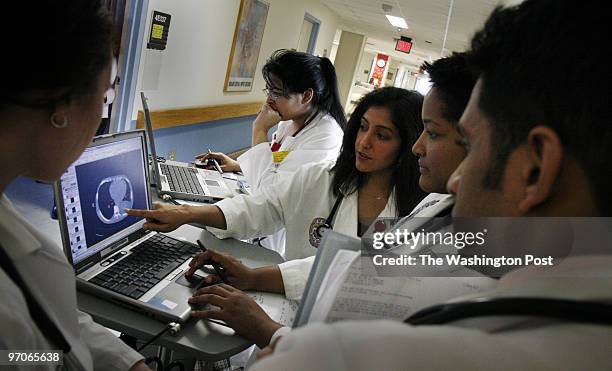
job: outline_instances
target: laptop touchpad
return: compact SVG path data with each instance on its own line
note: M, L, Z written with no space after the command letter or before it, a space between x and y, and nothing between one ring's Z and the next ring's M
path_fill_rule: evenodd
M191 288L198 286L204 278L201 276L197 274L193 274L192 276L188 277L187 278L184 274L180 274L182 275L174 282L176 283L183 286Z
M215 180L205 179L205 181L208 186L217 187L221 187L221 184L219 182Z

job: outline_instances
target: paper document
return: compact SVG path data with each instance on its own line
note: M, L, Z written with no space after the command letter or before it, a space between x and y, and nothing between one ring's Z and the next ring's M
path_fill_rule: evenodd
M379 276L369 257L361 257L361 240L330 231L322 241L303 296L298 319L295 323L295 327L314 322L332 322L342 320L358 320L389 319L404 320L419 310L463 296L473 294L493 288L497 281L489 277L477 276L459 277L466 275L461 272L449 272L449 277ZM427 246L428 250L436 247Z
M233 180L238 180L239 178L239 177L236 173L230 172L224 172L222 176L223 178Z
M360 255L358 251L344 250L339 250L336 255L330 266L333 267L324 278L317 296L316 302L310 315L309 321L316 322L326 321L325 320L331 308L334 303L335 295L340 289L344 282L352 262Z
M492 288L497 280L485 277L380 277L361 268L363 258L354 259L344 275L345 279L336 291L327 293L328 297L321 297L313 309L313 313L320 302L324 304L333 300L327 315L317 314L328 322L343 320L378 319L392 319L403 320L421 309L453 299L460 296L472 294ZM336 270L332 264L328 272Z
M248 295L255 300L270 317L275 321L285 326L291 326L294 320L299 305L297 301L289 300L282 295L273 293L255 292L247 292Z

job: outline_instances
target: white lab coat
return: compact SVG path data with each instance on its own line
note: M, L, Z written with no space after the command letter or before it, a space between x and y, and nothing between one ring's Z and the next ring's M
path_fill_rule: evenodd
M289 151L287 156L280 164L274 164L269 142L262 143L251 148L237 159L246 178L253 191L262 187L266 187L277 182L279 178L295 172L303 165L310 163L337 159L342 144L343 136L343 131L332 116L328 114L319 114L295 136L288 134L293 121L281 121L273 135L274 140L281 143L279 151ZM261 245L278 252L284 257L286 231L282 229L261 241Z
M253 190L273 184L281 175L294 173L303 165L314 162L319 162L336 159L341 148L343 137L343 131L332 116L328 114L320 114L294 137L288 134L292 121L281 121L273 136L276 142L282 142L279 151L288 151L289 153L278 166L273 163L272 153L268 142L261 143L251 148L237 159L248 182Z
M452 195L448 194L430 193L414 207L409 215L399 220L393 228L400 228L404 222L414 217L425 218L430 218L438 216L443 211L453 206L454 202L454 198Z
M301 299L311 269L314 262L315 256L296 260L288 261L279 265L285 284L285 294L288 299L295 300ZM426 196L413 210L410 215L405 217L398 221L397 228L405 221L413 217L433 217L445 209L452 206L454 202L454 198L447 194L441 194L433 193ZM356 231L348 235L357 236ZM333 229L339 232L347 234L335 228ZM381 218L387 216L381 214ZM396 215L388 215L392 217Z
M76 294L76 287L73 270L60 249L51 241L39 233L16 212L6 197L2 196L0 200L0 241L7 254L12 260L26 284L48 315L52 318L71 346L71 352L87 370L127 370L144 357L129 347L103 327L93 322L91 317L77 309ZM57 345L50 344L35 324L30 316L25 299L18 288L4 271L0 269L0 345L0 349L19 350L58 349ZM50 366L38 366L37 370L56 369ZM22 366L25 371L33 368L26 366Z
M393 321L351 321L309 325L286 334L278 341L274 355L255 363L251 370L411 370L612 370L612 327L518 316L506 317L490 317L464 320L441 326L411 326ZM568 258L557 270L543 270L531 267L512 272L503 277L492 291L477 295L481 297L542 297L581 300L612 300L612 259L609 255ZM474 299L473 295L464 299Z
M263 188L249 196L242 195L216 203L225 216L227 227L226 235L240 239L270 234L285 226L287 233L287 241L286 256L288 261L279 265L285 286L285 292L288 298L294 299L300 296L303 290L308 273L296 272L294 267L300 265L288 260L301 259L315 255L317 249L309 243L309 227L315 217L328 218L336 199L331 190L333 174L331 170L334 162L329 162L305 165L291 177L287 177L276 184ZM358 215L357 210L357 191L343 199L332 222L334 230L348 235L357 236ZM385 208L381 213L381 217L396 217L394 193L391 195Z

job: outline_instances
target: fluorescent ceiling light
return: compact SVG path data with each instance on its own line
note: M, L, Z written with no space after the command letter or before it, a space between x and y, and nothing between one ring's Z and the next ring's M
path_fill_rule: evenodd
M408 29L408 26L404 18L390 15L386 15L387 18L391 24L395 27L404 28L404 29Z

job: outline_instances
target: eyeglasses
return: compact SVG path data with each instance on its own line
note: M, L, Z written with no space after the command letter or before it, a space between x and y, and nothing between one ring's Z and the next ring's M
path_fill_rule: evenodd
M284 93L278 90L268 89L270 88L265 88L261 90L270 98L270 99L275 100L279 98L280 97L287 97L287 94Z

